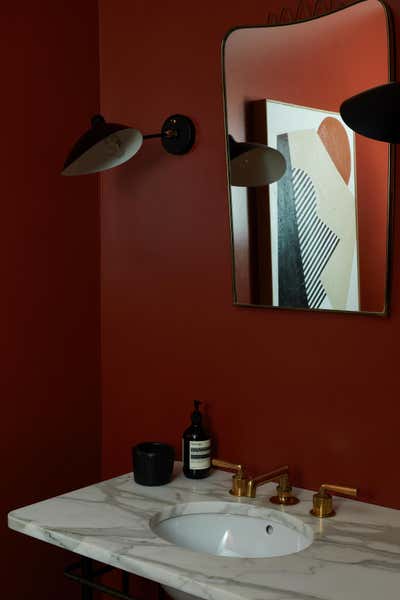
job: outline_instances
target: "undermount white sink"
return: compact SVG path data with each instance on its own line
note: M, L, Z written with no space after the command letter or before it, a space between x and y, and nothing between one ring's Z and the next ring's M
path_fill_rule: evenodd
M278 510L256 507L249 504L242 504L219 502L198 502L196 503L180 504L156 514L150 521L150 526L155 534L173 544L196 551L224 557L249 558L263 558L281 556L296 553L308 547L313 542L313 530L299 519Z

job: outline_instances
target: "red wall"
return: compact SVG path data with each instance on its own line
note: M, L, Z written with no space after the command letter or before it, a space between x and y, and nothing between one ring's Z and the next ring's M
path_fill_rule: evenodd
M384 10L377 0L369 3L360 3L349 9L331 14L329 18L310 21L296 26L243 29L234 32L228 37L225 48L227 103L229 132L238 140L244 140L245 106L247 102L266 98L335 112L339 112L341 102L365 89L388 82L388 51L386 17ZM360 306L363 311L382 312L384 307L386 275L387 231L388 162L388 145L356 135L356 153L360 296ZM232 201L232 213L235 232L235 265L238 300L242 303L251 303L249 284L249 240L242 222L249 221L243 213L246 200L242 190L234 190Z
M79 598L79 589L62 576L63 565L73 557L53 547L8 530L6 524L6 513L13 509L81 486L100 478L99 327L99 208L96 178L69 179L60 177L59 172L69 146L86 125L89 117L98 105L98 30L96 1L71 0L68 5L50 0L35 2L2 3L0 24L0 45L2 89L0 98L1 128L0 161L2 172L0 257L2 280L0 299L1 331L0 354L2 365L2 411L0 424L1 488L1 597L17 600Z
M106 117L133 124L147 133L157 131L165 117L178 111L190 115L196 123L198 135L195 149L183 158L166 155L157 140L147 141L135 159L105 175L102 181L102 376L103 408L103 473L106 477L130 470L130 446L147 438L169 441L180 451L180 434L187 424L193 398L205 401L220 457L244 463L258 473L288 462L292 466L295 483L315 489L322 481L359 486L361 499L400 508L400 483L395 476L398 460L397 438L400 413L397 355L400 330L399 246L394 248L393 307L391 318L237 308L232 306L231 262L219 45L227 30L240 24L265 22L267 9L280 7L280 2L267 4L262 0L241 3L205 1L194 5L182 0L165 4L133 3L129 0L100 1L101 63L101 106ZM396 0L390 0L399 32L400 6ZM399 234L400 214L396 214L395 233Z

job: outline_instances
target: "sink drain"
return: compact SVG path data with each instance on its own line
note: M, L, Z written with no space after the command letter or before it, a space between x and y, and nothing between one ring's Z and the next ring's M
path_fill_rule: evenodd
M268 525L267 527L266 525L266 532L269 536L270 535L273 533L274 529L272 525Z

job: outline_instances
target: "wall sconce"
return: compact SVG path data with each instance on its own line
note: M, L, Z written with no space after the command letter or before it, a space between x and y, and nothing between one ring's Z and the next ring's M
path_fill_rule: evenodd
M183 115L177 114L168 117L162 126L160 133L144 135L138 130L126 125L106 122L102 115L98 114L91 118L91 128L80 137L71 150L64 164L64 168L61 174L67 176L84 175L104 171L125 163L137 153L146 139L159 138L163 147L168 153L178 155L186 154L193 146L195 139L195 127L191 119ZM229 135L229 151L231 182L232 186L251 187L264 186L276 181L282 177L286 169L286 162L283 156L279 151L261 144L236 142L233 137Z
M232 186L241 187L254 187L265 186L278 180L283 176L286 170L286 162L284 156L277 150L263 144L242 142L243 143L236 142L230 134L228 140L230 171L230 182Z
M127 161L135 155L141 147L144 139L160 138L162 146L168 153L178 155L186 154L193 146L195 139L195 127L191 119L179 114L168 117L162 126L160 133L144 135L139 131L125 125L106 122L102 115L95 115L91 121L91 128L75 143L64 164L64 168L61 174L66 176L83 175L103 171L117 166Z
M400 83L396 82L392 82L383 85L368 89L344 101L340 108L340 113L343 120L349 127L357 133L372 139L389 143L400 143Z

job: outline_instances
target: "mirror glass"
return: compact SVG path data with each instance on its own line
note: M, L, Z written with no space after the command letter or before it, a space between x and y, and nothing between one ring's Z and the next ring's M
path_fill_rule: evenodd
M392 150L388 144L371 140L355 134L341 120L339 109L344 100L366 89L388 82L392 75L390 30L386 8L379 0L362 0L356 4L320 17L290 24L236 28L227 35L223 47L225 109L229 172L230 209L234 289L234 303L238 305L315 310L344 311L387 314L389 226L391 184L390 159ZM287 165L282 177L267 186L243 187L234 185L232 141L263 144L280 152Z

